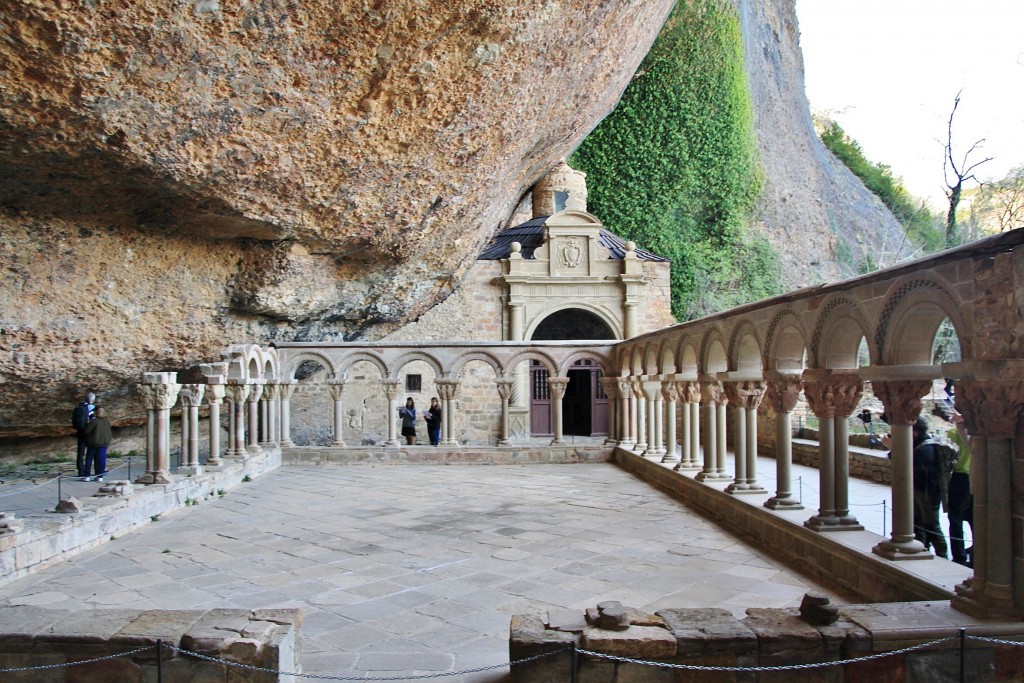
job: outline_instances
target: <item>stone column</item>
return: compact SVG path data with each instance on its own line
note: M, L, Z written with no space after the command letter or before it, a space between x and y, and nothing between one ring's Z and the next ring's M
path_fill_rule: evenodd
M251 391L250 385L242 384L227 384L225 388L225 395L231 406L231 416L229 422L229 446L226 456L234 458L244 458L246 453L245 447L243 407Z
M399 418L397 413L398 407L397 403L399 398L400 379L386 379L381 381L382 388L387 398L387 414L388 438L385 445L389 447L397 447L401 445L398 436L399 432L398 427ZM447 410L447 406L445 406L445 418L448 417Z
M619 411L618 398L618 380L614 378L602 377L600 380L603 390L608 401L608 436L605 441L605 445L615 445L619 444L622 437L619 428L619 422L618 415Z
M172 482L169 471L170 433L170 409L176 404L181 386L177 382L177 372L157 372L144 374L142 382L138 388L148 412L147 447L147 471L135 481L141 484L160 484Z
M439 396L443 404L443 416L441 445L460 445L456 435L456 395L459 384L459 380L443 379L435 381Z
M277 382L268 382L263 388L262 400L266 401L268 409L267 418L267 443L271 446L276 446L280 443L279 426L279 397L280 393Z
M1020 478L1020 434L1018 426L1024 405L1024 382L1021 369L1008 363L986 367L985 379L960 379L956 385L956 407L964 415L964 423L970 436L971 462L971 490L974 496L974 524L973 577L957 587L952 604L956 609L981 618L1019 618L1024 612L1024 552L1019 541L1022 527L1020 493L1014 482Z
M503 377L495 379L499 396L502 400L502 407L499 438L498 445L510 445L511 441L509 431L509 407L511 394L516 381L514 377Z
M648 454L656 459L664 456L666 449L664 443L664 406L662 381L648 382L645 390L648 396L649 430L649 449Z
M569 381L568 377L548 377L548 383L553 403L554 435L551 445L561 445L566 443L563 434L563 405L562 401Z
M913 443L912 426L921 413L921 399L931 391L932 380L890 381L873 380L872 391L883 403L890 427L891 441L892 517L890 539L877 544L871 551L890 560L915 559L929 559L934 556L914 537L913 506Z
M283 447L294 447L295 445L290 436L290 399L297 387L297 381L293 381L277 383L280 403L280 445Z
M223 384L208 383L206 389L205 396L209 409L209 455L207 463L208 467L220 466L222 463L220 451L220 410L225 394L225 388ZM207 382L212 378L207 378Z
M764 493L765 489L757 482L757 411L765 392L765 384L760 381L745 380L725 383L730 402L736 406L736 443L734 447L734 453L736 464L736 478L734 485L725 489L731 493Z
M662 393L664 401L666 421L665 430L665 453L662 459L662 463L677 463L681 462L677 441L677 413L679 393L677 381L673 380L665 380L662 385Z
M619 434L619 446L630 451L635 445L635 440L631 422L633 414L631 407L632 388L628 379L617 379L619 402L619 419L620 423Z
M269 428L269 398L265 393L266 384L263 384L259 402L259 441L261 448L270 441Z
M798 510L804 507L793 495L792 488L792 430L791 417L801 392L801 381L799 375L791 375L775 372L767 372L766 397L775 416L776 435L775 450L777 477L777 490L775 495L763 504L770 509L783 509Z
M856 370L809 369L803 372L804 393L813 412L819 419L819 476L820 502L819 513L805 522L806 527L819 531L864 530L849 510L848 497L848 440L847 419L858 403L863 390L863 383Z
M724 469L724 455L722 462L722 471L718 471L719 440L724 441L724 407L726 399L720 382L713 380L700 382L700 395L704 412L703 423L703 470L695 476L699 481L712 480L719 480L727 478ZM720 445L724 453L724 442ZM722 412L718 412L721 404Z
M344 411L342 397L345 381L335 379L333 380L328 380L328 386L333 402L333 437L331 445L337 447L345 447L346 445L343 436Z
M697 382L689 381L678 382L679 397L682 402L683 431L682 440L682 456L675 470L701 470L700 445L700 403L701 399L700 386Z
M734 480L724 489L728 493L734 494L745 491L747 478L746 469L747 464L746 453L746 422L742 404L738 389L739 383L734 381L724 381L722 387L734 412L733 437L732 441L734 457Z
M263 387L262 383L258 381L253 381L250 385L250 392L247 399L248 405L248 426L249 428L247 453L253 455L263 452L258 442L259 422L259 402Z
M180 474L200 474L202 469L199 463L199 410L206 387L206 384L185 384L179 392L182 408L182 453L177 471Z
M717 402L716 429L717 427L715 462L715 470L716 478L721 479L729 479L726 466L727 446L727 419L728 397L722 389Z
M632 384L634 398L634 402L636 406L636 422L635 420L637 442L634 447L634 451L641 454L645 453L648 447L647 438L647 403L645 394L643 388L643 381L640 379L635 379Z

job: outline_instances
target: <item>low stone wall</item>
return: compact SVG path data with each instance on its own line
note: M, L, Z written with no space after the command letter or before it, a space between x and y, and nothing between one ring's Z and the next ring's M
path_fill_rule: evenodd
M230 681L240 683L293 683L295 676L280 676L203 660L171 650L168 646L239 664L287 672L299 672L301 612L295 609L270 609L256 610L222 609L177 611L159 610L140 611L107 609L72 612L20 606L0 608L0 669L32 668L28 671L3 673L2 680L52 683L102 681L129 683L157 680L157 641L162 641L160 673L162 683L188 683L196 681ZM141 648L147 649L130 656L116 656ZM111 657L97 662L82 663L103 657Z
M440 464L527 464L542 463L555 464L593 462L608 462L611 458L612 446L584 445L550 446L520 445L493 447L469 445L460 447L442 446L435 447L423 446L385 448L381 447L299 447L282 449L282 462L286 465L355 464Z
M96 495L79 500L81 512L64 514L54 513L14 520L12 532L0 530L0 585L21 577L108 541L112 535L119 535L151 522L152 517L183 508L193 501L200 502L218 494L218 490L229 491L241 484L245 477L255 478L278 468L281 463L281 452L274 447L240 461L227 459L222 466L206 469L201 475L179 476L170 484L119 486L117 481L107 481L105 488L131 490L127 495L100 495L98 483Z
M901 569L898 563L887 561L869 552L864 552L836 541L830 535L810 530L802 525L803 513L799 522L790 517L791 512L770 510L759 505L751 505L745 497L731 495L623 449L615 449L613 460L620 467L699 511L702 516L720 523L731 531L770 551L786 565L802 567L801 571L831 586L836 586L868 601L948 600L954 596L950 590Z
M513 615L510 629L509 660L514 661L554 652L535 661L511 666L511 683L561 683L572 680L584 682L647 683L690 681L730 681L843 682L964 680L971 681L1024 681L1024 647L965 639L964 678L958 678L960 652L959 627L972 636L1017 640L1024 638L1024 623L980 623L934 602L839 606L837 622L817 626L801 617L800 610L750 608L742 620L725 610L707 608L663 609L650 616L630 609L629 627L624 630L607 630L587 622L582 615L548 614L546 619L525 615ZM676 665L726 667L767 667L834 662L888 652L954 636L952 640L927 648L868 661L816 668L749 673L670 669L577 654L577 679L572 679L573 647L607 655Z
M891 484L891 463L886 451L857 447L852 444L849 448L849 470L850 476L872 480L879 483ZM793 438L792 443L793 462L801 465L818 468L819 464L819 443L815 440Z

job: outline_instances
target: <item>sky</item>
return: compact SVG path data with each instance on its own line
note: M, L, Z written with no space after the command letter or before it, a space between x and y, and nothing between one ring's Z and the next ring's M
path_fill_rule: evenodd
M1024 0L806 0L796 0L806 78L806 92L813 112L828 114L859 144L869 161L888 165L913 196L926 199L937 209L945 209L943 159L949 119L957 93L963 91L953 122L953 157L960 160L976 140L986 140L968 158L972 161L994 157L976 170L980 180L1000 179L1012 168L1024 163Z

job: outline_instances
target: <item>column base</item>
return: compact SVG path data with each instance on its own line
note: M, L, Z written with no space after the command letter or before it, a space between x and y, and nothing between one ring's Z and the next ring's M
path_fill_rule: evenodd
M677 463L681 462L681 456L677 453L666 453L661 460L662 463Z
M701 465L680 462L672 469L675 471L698 471L702 469Z
M170 475L166 470L159 470L157 471L147 472L135 480L135 483L144 485L167 484L174 482Z
M611 437L607 437L603 443L603 445L610 446L621 445L619 441Z
M498 446L509 446L514 445L514 442L509 438L505 438L503 439L499 439L497 443Z
M257 444L250 444L244 452L243 456L246 457L251 456L258 455L262 453L262 448Z
M835 515L817 515L804 522L804 526L815 531L822 532L845 531L857 531L864 530L864 527L855 520L847 521Z
M568 442L564 439L553 439L550 443L550 445L567 445Z
M388 448L398 448L402 443L397 440L389 440L384 442L384 446Z
M927 560L935 558L934 554L927 550L919 541L913 540L905 542L896 542L888 540L880 543L872 548L873 553L891 561L916 560Z
M199 465L184 465L176 468L175 474L190 476L197 476L203 473L203 467Z
M647 444L643 442L634 444L631 450L638 454L642 454L646 452L648 448Z
M343 441L332 441L331 444L332 447L347 447L347 443Z
M215 458L211 458L207 460L205 467L220 467L224 462L219 458L213 459Z
M734 495L751 494L763 494L767 492L763 487L757 484L743 484L741 485L736 485L731 491L730 489L733 485L726 488L726 492Z
M618 447L628 451L634 451L636 443L632 442L626 441L621 441L617 443Z
M288 448L295 447L296 444L290 439L282 439L279 446Z
M805 508L801 503L790 495L784 496L775 496L764 503L764 507L775 510L801 510Z
M732 479L728 474L720 474L713 472L700 471L694 478L698 481L722 481Z

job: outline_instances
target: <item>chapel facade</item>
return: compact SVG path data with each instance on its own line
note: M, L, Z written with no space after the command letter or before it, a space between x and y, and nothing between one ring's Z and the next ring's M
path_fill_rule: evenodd
M511 342L568 340L602 342L620 341L672 325L668 260L625 240L604 227L599 218L587 212L586 175L562 162L533 186L530 217L498 232L482 251L457 292L414 322L384 338L383 342ZM491 446L500 441L501 398L495 391L494 368L482 361L469 361L457 378L447 377L429 362L413 360L400 370L396 392L404 399L410 396L421 411L429 406L431 397L440 396L437 380L459 379L457 405L461 419L454 441ZM380 381L390 378L370 361L355 363L345 378L345 411L343 427L348 445L378 445L388 441L388 399ZM597 354L573 362L562 402L562 429L567 436L608 436L609 400L601 380L611 375ZM509 440L523 443L534 437L554 437L554 404L549 383L550 370L537 360L527 360L515 369L508 406ZM330 386L313 362L292 400L292 437L297 444L331 444ZM419 422L417 443L428 444L425 423Z

